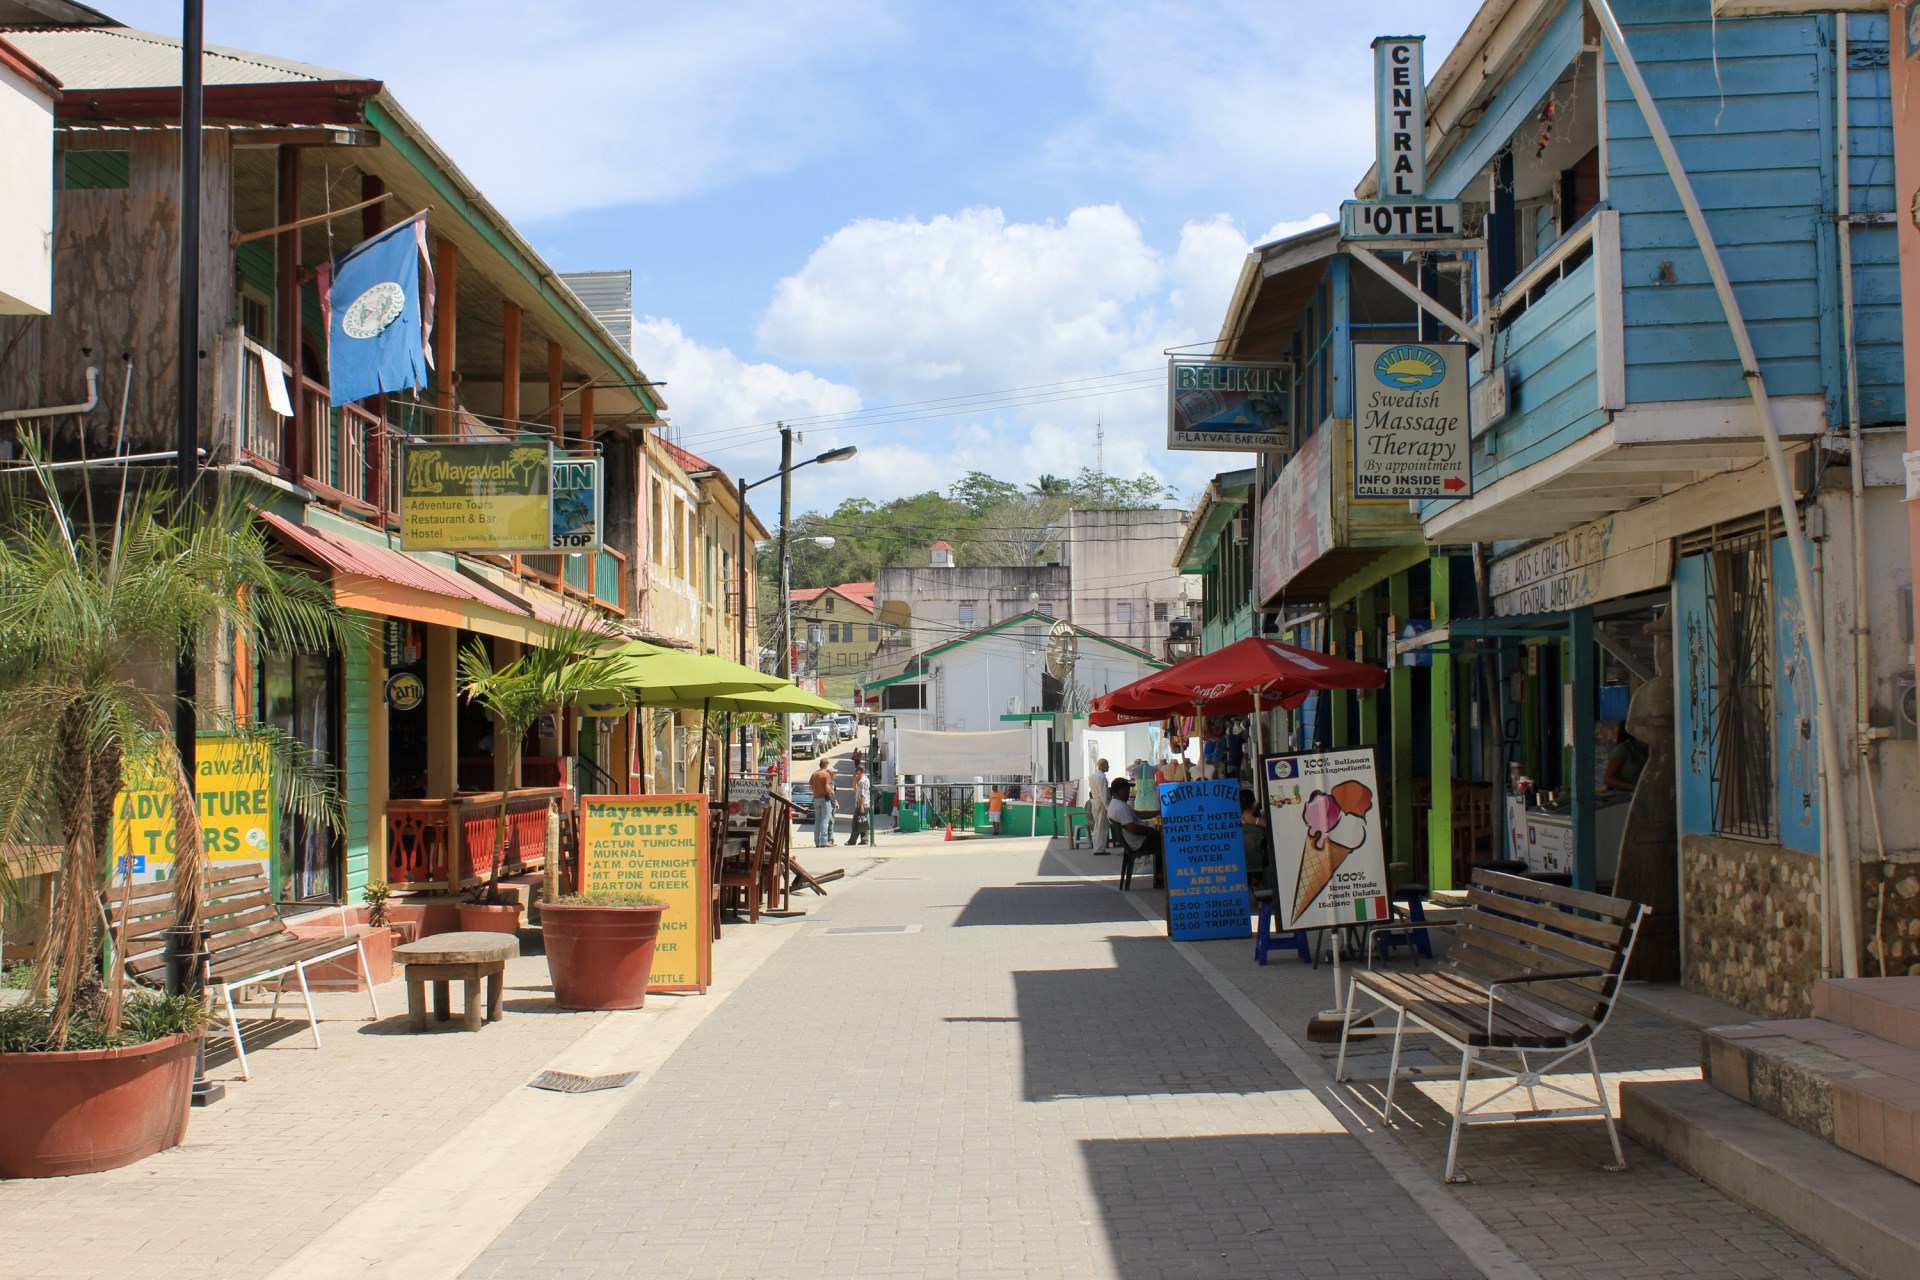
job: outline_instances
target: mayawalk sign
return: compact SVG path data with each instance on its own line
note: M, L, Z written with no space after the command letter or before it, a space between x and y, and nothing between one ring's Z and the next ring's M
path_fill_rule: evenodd
M1355 344L1353 348L1355 381L1354 456L1354 497L1359 498L1460 498L1472 495L1467 347L1456 343Z
M480 443L409 443L403 450L400 502L402 547L409 551L459 551L488 554L541 554L550 551L555 533L552 521L552 449L547 443L492 441Z

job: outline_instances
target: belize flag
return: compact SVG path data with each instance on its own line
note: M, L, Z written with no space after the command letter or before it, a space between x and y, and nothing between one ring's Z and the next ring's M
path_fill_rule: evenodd
M425 244L425 212L421 213L366 241L331 263L322 264L316 273L328 334L328 360L331 404L338 406L380 393L427 386L433 286Z

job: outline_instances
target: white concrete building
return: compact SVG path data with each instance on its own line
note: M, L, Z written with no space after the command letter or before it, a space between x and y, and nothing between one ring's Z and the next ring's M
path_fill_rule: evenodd
M52 310L52 257L54 241L53 123L58 84L49 74L0 37L0 194L0 304L0 315L49 315Z

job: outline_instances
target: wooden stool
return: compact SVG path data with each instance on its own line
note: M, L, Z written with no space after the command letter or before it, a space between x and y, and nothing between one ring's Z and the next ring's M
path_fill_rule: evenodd
M503 1017L504 967L507 960L519 956L519 939L509 934L486 932L457 932L436 935L394 948L393 959L406 968L410 1030L418 1032L427 1030L426 983L433 982L436 1021L446 1022L451 1019L450 982L464 983L465 1005L463 1024L465 1030L478 1030L482 1022L482 993L485 986L485 1020L498 1021Z

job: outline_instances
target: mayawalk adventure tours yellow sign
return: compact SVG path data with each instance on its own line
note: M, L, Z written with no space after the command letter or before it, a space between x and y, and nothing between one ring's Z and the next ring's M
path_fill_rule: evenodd
M205 856L210 863L271 862L278 842L278 808L273 791L271 754L265 742L248 742L230 735L202 735L198 738L195 792L206 847ZM165 785L157 760L128 761L125 786L116 798L111 834L116 882L130 876L135 883L165 880L172 874L176 841L172 788Z
M710 873L707 855L706 797L699 795L620 795L581 798L580 891L644 892L665 902L648 992L705 991L710 981L711 959Z
M548 552L553 534L551 504L552 449L544 443L495 441L479 443L413 443L403 447L400 504L403 549L507 554Z

